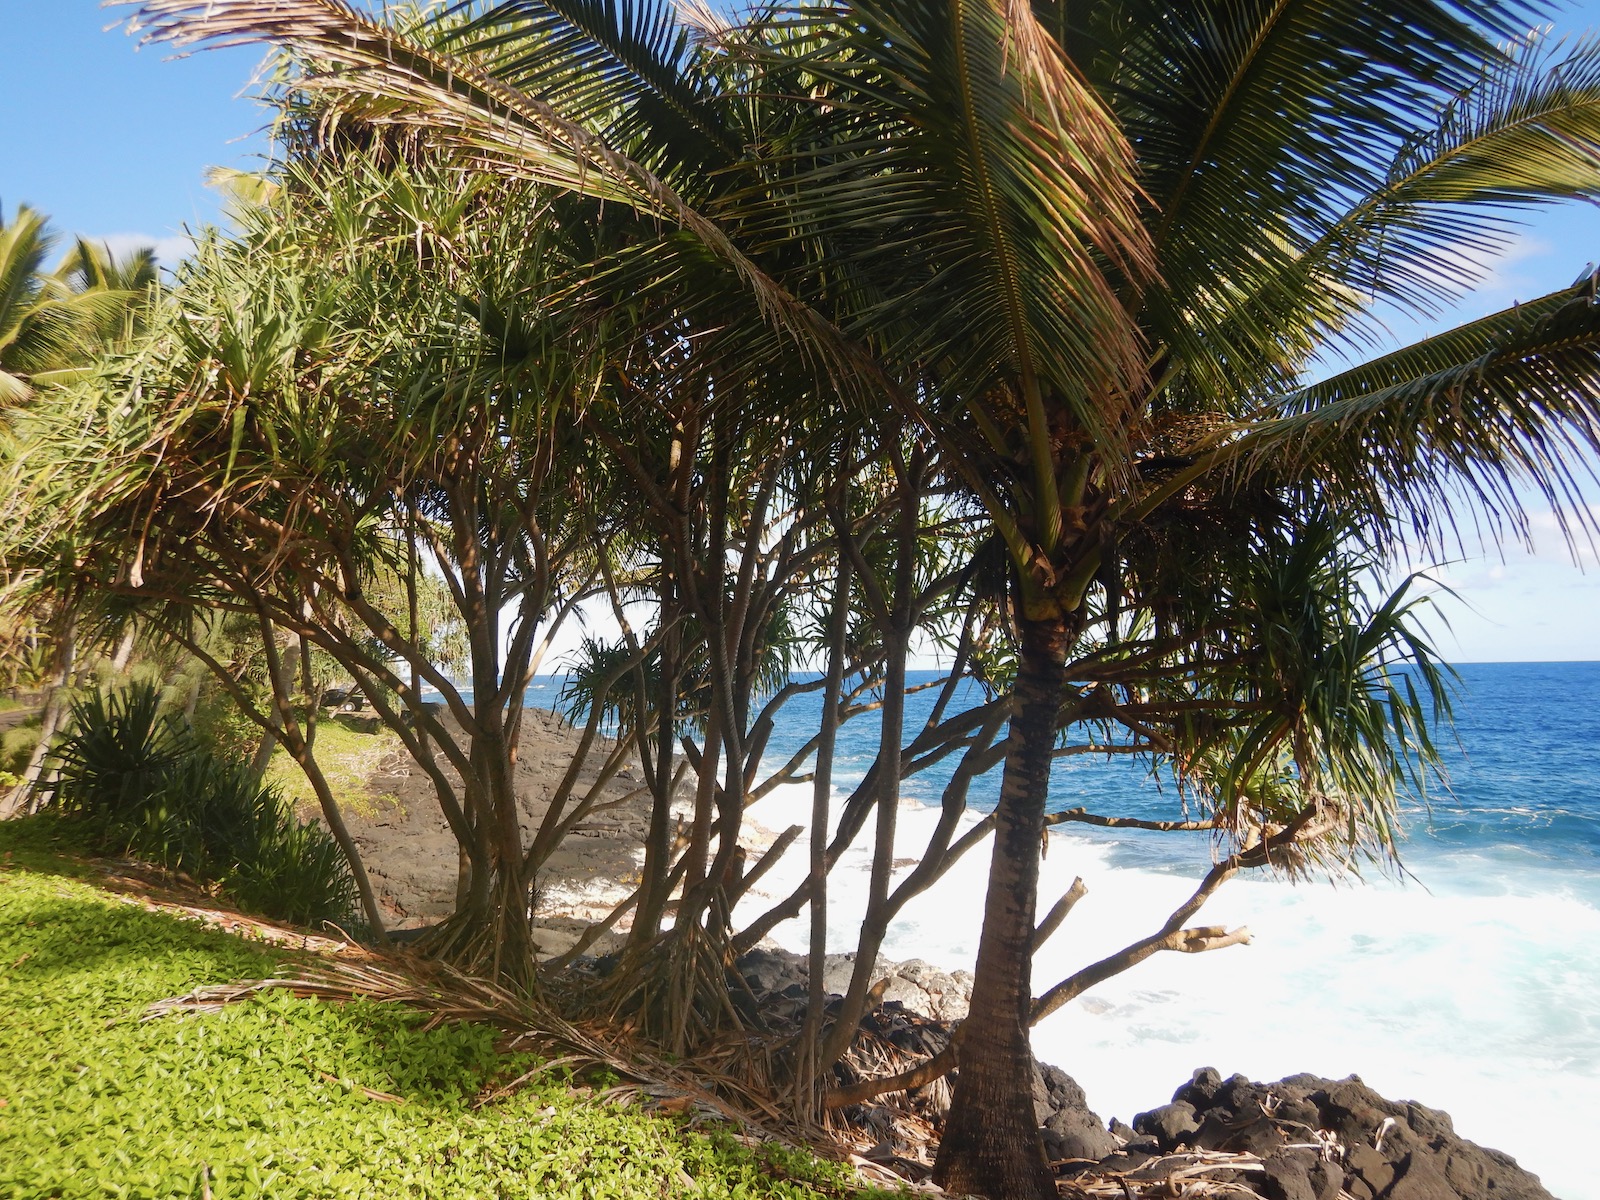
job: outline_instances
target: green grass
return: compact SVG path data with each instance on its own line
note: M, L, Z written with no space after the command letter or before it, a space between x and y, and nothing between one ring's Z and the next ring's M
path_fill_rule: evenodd
M344 713L330 717L325 715L318 723L315 745L316 757L342 810L368 817L381 810L386 798L371 793L369 782L387 756L404 752L398 736L380 726L376 732L367 732L364 719ZM303 813L319 809L316 798L300 767L280 748L274 752L265 775L266 782L276 785Z
M269 976L287 961L284 953L115 899L78 878L57 856L63 834L32 822L13 822L0 828L0 1197L202 1197L366 1197L793 1197L842 1194L849 1189L840 1167L803 1156L749 1150L725 1136L704 1136L634 1108L602 1104L573 1089L561 1072L545 1073L504 1100L474 1110L474 1098L538 1065L527 1056L497 1054L493 1030L473 1024L424 1029L423 1014L393 1004L303 1001L278 991L214 1012L140 1020L148 1004L204 985ZM402 1102L371 1098L364 1089L391 1094Z

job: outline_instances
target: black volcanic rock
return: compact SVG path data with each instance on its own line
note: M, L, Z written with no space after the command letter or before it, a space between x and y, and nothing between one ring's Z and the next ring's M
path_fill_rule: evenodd
M1199 1128L1199 1123L1194 1106L1182 1101L1175 1101L1156 1109L1137 1114L1133 1122L1133 1128L1137 1131L1157 1138L1163 1151L1170 1151L1189 1141Z
M1181 1141L1202 1149L1253 1153L1263 1159L1265 1171L1239 1181L1271 1200L1336 1200L1341 1188L1357 1200L1552 1200L1550 1193L1509 1155L1462 1139L1455 1132L1448 1114L1418 1103L1387 1100L1354 1076L1336 1081L1302 1074L1265 1085L1236 1075L1220 1083L1218 1072L1203 1068L1174 1093L1181 1100L1135 1118L1134 1129L1158 1137L1165 1152ZM1207 1100L1207 1105L1196 1114L1192 1102ZM1196 1125L1187 1130L1186 1110ZM1289 1148L1321 1146L1324 1150Z
M1196 1070L1189 1081L1179 1087L1172 1096L1172 1101L1187 1103L1198 1112L1210 1108L1222 1086L1222 1078L1216 1068L1204 1067Z
M1089 1108L1083 1090L1068 1074L1053 1066L1035 1064L1032 1090L1041 1141L1062 1175L1124 1174L1139 1185L1181 1186L1167 1176L1188 1167L1187 1179L1206 1178L1273 1200L1551 1200L1549 1192L1510 1156L1458 1137L1448 1114L1419 1103L1385 1099L1353 1075L1339 1081L1302 1073L1268 1084L1202 1067L1172 1093L1172 1102L1137 1115L1131 1127L1113 1120L1108 1128ZM859 1037L877 1041L870 1062L886 1048L912 1059L928 1058L950 1043L953 1013L964 1013L970 978L914 961L901 964L879 961L876 972L889 983L882 1003L863 1018ZM738 973L766 1028L797 1030L809 1000L804 959L779 951L757 950L738 959ZM909 1091L898 1103L937 1130L947 1112L951 1078ZM860 1132L894 1151L895 1120L886 1108L864 1103L840 1111ZM828 993L848 977L854 956L829 955ZM852 1083L873 1067L846 1059L833 1068L837 1083ZM1236 1165L1205 1157L1212 1153L1253 1155ZM825 1012L835 1016L840 1003L835 992Z
M1263 1176L1260 1191L1268 1200L1319 1200L1311 1179L1308 1167L1297 1155L1274 1154L1263 1158Z

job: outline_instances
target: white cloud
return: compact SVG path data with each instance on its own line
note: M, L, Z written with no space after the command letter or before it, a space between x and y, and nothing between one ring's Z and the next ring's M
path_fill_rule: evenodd
M1600 660L1600 555L1581 530L1570 546L1553 513L1543 508L1528 514L1529 546L1508 543L1499 551L1430 565L1413 547L1410 561L1434 584L1431 609L1423 616L1443 657L1456 661ZM1387 591L1408 571L1398 565L1374 583ZM1588 520L1600 526L1600 503L1587 505Z
M1513 236L1504 246L1486 254L1479 252L1462 252L1457 256L1479 276L1470 299L1484 305L1486 311L1492 311L1504 304L1489 304L1491 300L1508 302L1517 298L1530 298L1530 289L1541 290L1534 273L1525 270L1530 263L1551 253L1555 247L1530 233Z
M159 264L169 270L174 269L182 259L190 253L193 241L188 234L160 237L151 234L132 232L120 232L103 235L83 235L86 241L107 246L115 258L120 258L139 250L149 248L154 250Z

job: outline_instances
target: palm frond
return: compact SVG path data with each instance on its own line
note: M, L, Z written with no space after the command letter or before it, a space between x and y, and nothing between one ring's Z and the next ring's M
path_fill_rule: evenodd
M54 239L46 230L46 218L22 205L11 222L0 221L0 356L16 340L20 326L42 290L40 276Z
M1364 511L1370 535L1387 544L1402 536L1405 526L1434 544L1459 536L1452 510L1470 509L1488 522L1495 538L1506 528L1525 536L1525 493L1537 494L1550 505L1571 536L1595 527L1580 491L1595 478L1595 455L1600 452L1600 310L1595 273L1579 285L1449 331L1292 393L1275 406L1277 414L1212 452L1246 472L1317 480L1330 496Z
M1481 80L1483 63L1502 58L1493 40L1523 35L1539 5L1409 0L1376 8L1362 0L1215 0L1174 6L1163 0L1123 0L1077 17L1064 5L1059 18L1075 57L1118 116L1137 150L1163 285L1146 293L1142 322L1206 403L1282 382L1276 336L1290 331L1290 352L1302 351L1306 336L1285 329L1282 317L1306 290L1290 286L1244 320L1239 308L1275 280L1295 280L1302 253L1359 200L1381 190L1397 157L1452 98Z
M828 250L815 284L849 332L858 332L901 371L938 376L940 389L923 396L922 412L957 409L999 385L1018 398L1036 492L1047 511L1054 491L1047 409L1061 410L1098 442L1113 447L1125 436L1127 407L1143 372L1143 352L1109 272L1144 280L1151 266L1126 144L1105 110L1043 29L1003 0L947 8L857 1L839 5L799 5L781 17L791 42L754 39L747 53L765 74L761 90L802 97L772 149L780 174L749 207L750 237L778 245L799 230Z
M741 148L717 108L717 90L711 79L695 68L693 30L677 21L675 6L655 0L502 0L446 36L446 46L482 61L493 75L526 93L543 98L576 123L594 131L608 144L640 157L659 173L678 172L677 187L693 186L692 175L704 176L737 160ZM479 7L470 0L447 9L446 18Z
M1479 278L1474 262L1482 252L1500 248L1517 223L1512 210L1547 203L1600 198L1600 40L1586 39L1568 48L1530 39L1517 46L1510 58L1489 63L1479 81L1444 106L1436 123L1401 148L1380 188L1351 207L1300 258L1306 275L1339 280L1364 304L1378 298L1425 310L1455 296Z
M709 254L733 274L766 322L784 333L809 361L846 389L865 389L880 398L897 389L860 347L760 268L715 221L694 207L648 168L616 150L548 103L501 81L469 61L432 48L335 0L277 0L265 6L255 0L120 0L138 6L128 25L148 42L215 48L262 42L291 48L307 62L293 86L321 97L329 107L328 121L347 117L416 129L454 150L466 162L502 176L518 177L569 193L623 205L644 217L678 226L692 237L696 254ZM671 274L670 260L657 272Z

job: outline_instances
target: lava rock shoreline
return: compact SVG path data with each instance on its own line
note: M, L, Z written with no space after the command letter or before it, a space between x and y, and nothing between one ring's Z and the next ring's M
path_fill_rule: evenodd
M1555 1200L1542 1184L1509 1155L1458 1137L1448 1114L1420 1103L1385 1099L1353 1075L1339 1081L1301 1073L1268 1084L1202 1067L1173 1091L1171 1101L1135 1115L1131 1127L1119 1120L1104 1121L1090 1109L1081 1086L1056 1066L1035 1064L1034 1103L1044 1148L1058 1174L1082 1187L1097 1179L1115 1179L1128 1197L1160 1185L1171 1195L1189 1181L1205 1181L1272 1200ZM863 1070L893 1053L910 1062L940 1052L968 1008L971 974L943 971L919 959L897 964L880 958L874 970L882 1001L864 1018L852 1053L834 1069L841 1086L884 1071ZM762 948L741 957L735 965L769 1024L798 1023L805 1010L807 970L803 957ZM841 1110L844 1117L878 1144L865 1155L914 1179L926 1178L926 1156L907 1143L888 1107L866 1103ZM937 1132L948 1109L951 1077L895 1097L895 1107L910 1112ZM854 955L829 955L824 983L834 1010L854 968Z

